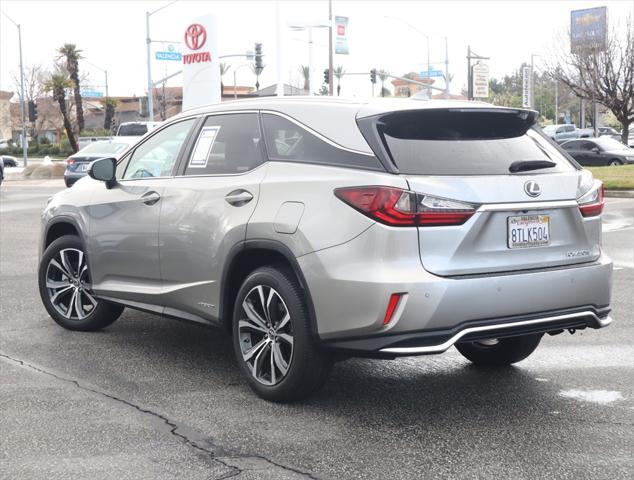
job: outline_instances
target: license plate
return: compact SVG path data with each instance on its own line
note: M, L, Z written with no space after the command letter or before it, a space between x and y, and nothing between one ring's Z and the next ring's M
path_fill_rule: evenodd
M512 216L507 218L508 232L508 248L512 249L517 248L530 248L546 246L550 244L550 219L549 215L524 215L520 216Z
M77 170L79 172L86 172L88 169L89 164L85 163L78 165Z

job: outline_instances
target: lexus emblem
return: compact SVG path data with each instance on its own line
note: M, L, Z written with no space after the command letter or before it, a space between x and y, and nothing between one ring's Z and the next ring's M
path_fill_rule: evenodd
M527 195L531 197L538 197L541 193L541 188L537 182L533 181L527 181L524 185L524 190Z
M192 50L197 50L203 47L206 41L207 37L206 30L204 26L200 24L195 23L187 27L185 34L185 42L187 46Z

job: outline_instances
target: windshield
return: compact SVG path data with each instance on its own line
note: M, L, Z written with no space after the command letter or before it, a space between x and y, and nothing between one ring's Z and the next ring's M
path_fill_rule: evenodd
M88 153L111 154L121 153L128 147L129 143L109 142L102 142L98 141L90 144L81 150L81 154Z
M615 150L631 150L629 147L614 139L609 137L607 138L599 138L594 141L603 149L608 151Z

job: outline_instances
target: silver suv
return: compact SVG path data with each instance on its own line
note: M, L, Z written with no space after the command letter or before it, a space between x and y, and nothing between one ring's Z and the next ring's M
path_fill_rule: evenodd
M54 196L43 213L39 287L45 308L58 324L72 330L99 330L117 320L124 306L217 327L231 332L238 364L256 393L269 400L290 401L309 394L322 384L333 360L355 355L382 358L439 353L453 347L476 365L499 366L521 361L534 351L543 335L609 325L612 263L601 250L603 187L535 127L536 112L469 102L405 100L356 101L298 97L237 101L185 112L149 134L117 160L105 158L90 163L89 176Z

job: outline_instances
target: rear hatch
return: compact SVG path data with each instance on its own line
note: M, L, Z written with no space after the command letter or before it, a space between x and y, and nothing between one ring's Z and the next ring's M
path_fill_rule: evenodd
M458 108L454 109L425 109L394 112L358 121L367 139L369 123L373 124L383 152L406 179L417 200L419 211L434 213L443 207L448 212L465 212L465 216L445 217L446 223L438 226L438 221L418 222L420 260L427 271L442 276L472 275L562 266L593 261L600 256L600 211L592 210L588 216L583 215L577 200L584 192L599 188L592 178L533 127L535 112L511 109ZM602 203L602 197L591 201Z

